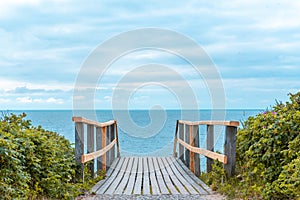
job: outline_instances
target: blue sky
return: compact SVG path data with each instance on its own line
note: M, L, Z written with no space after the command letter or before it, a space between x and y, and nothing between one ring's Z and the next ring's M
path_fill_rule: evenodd
M294 1L260 1L256 0L236 1L217 1L213 2L205 1L117 1L41 0L12 0L0 2L0 110L29 109L72 109L73 90L76 78L84 61L97 46L108 39L120 33L140 28L151 27L174 30L193 39L203 47L214 63L222 79L226 98L225 102L227 108L266 108L275 103L275 99L284 101L288 99L287 93L300 91L300 2ZM178 57L156 50L144 50L124 56L111 65L109 69L99 82L95 95L95 108L111 108L114 89L119 80L135 67L143 64L156 63L167 65L177 71L189 83L197 97L200 108L211 108L211 98L204 81L194 73L192 68ZM165 108L180 108L176 95L159 85L148 84L134 92L128 102L129 108L148 108L155 105L160 105Z

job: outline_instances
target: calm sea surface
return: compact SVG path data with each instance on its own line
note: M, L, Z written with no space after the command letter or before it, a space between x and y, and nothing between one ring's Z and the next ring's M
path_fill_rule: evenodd
M96 112L97 120L103 122L114 118L118 119L119 118L123 120L122 124L119 123L119 138L121 151L121 155L150 155L163 156L172 154L172 150L175 128L177 118L178 119L182 119L182 114L180 110L166 110L164 118L160 121L160 115L153 115L152 120L147 110L136 110L128 112L131 118L126 117L127 111L123 111L125 119L137 126L140 133L130 133L124 125L124 119L120 114L116 117L110 110L98 110ZM24 112L27 114L27 119L31 120L33 125L40 125L45 129L59 133L74 143L74 123L72 122L73 110L38 110L36 111L28 110L22 111L7 111L9 112L17 114ZM264 110L226 110L225 120L244 121L250 116L254 116ZM216 127L215 134L215 149L222 152L222 150L224 139L224 128L220 127ZM160 122L161 125L157 131L156 128L154 134L148 135L143 133L144 128L148 131L147 127L151 127L151 122ZM200 115L197 119L206 120L212 119L211 112L210 110L200 110L199 112L193 111ZM205 148L205 140L206 136L205 131L205 126L200 126L200 146ZM86 116L83 112L82 116ZM194 119L186 119L189 120L196 120Z

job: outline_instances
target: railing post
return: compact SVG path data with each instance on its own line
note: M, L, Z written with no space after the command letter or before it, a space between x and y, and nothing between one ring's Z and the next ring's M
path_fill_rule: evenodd
M76 163L77 165L81 165L81 170L80 174L77 174L76 176L84 181L84 166L81 161L81 158L84 153L84 128L83 123L79 122L76 122L75 125L75 157Z
M115 131L117 142L116 140L117 146L117 157L120 158L120 148L119 144L118 129L117 122L116 119L114 125L115 123Z
M102 144L101 145L103 149L106 145L106 128L107 130L106 126L101 128L102 142L101 142ZM106 153L102 155L102 170L106 171Z
M190 127L191 129L190 125L186 125L185 123L185 141L188 145L190 142ZM185 163L188 168L190 167L190 152L189 150L185 148Z
M110 127L111 127L111 138L110 142L112 142L115 138L115 127L113 123ZM114 146L111 150L111 160L110 165L111 165L115 157L115 144Z
M95 151L94 148L95 147L94 142L94 126L92 125L87 125L87 153L91 153ZM95 172L94 167L94 160L91 160L88 166L89 169L91 174L91 176L93 179L95 175L94 172Z
M207 150L212 151L214 151L214 126L212 125L207 125L207 139L206 144L207 142L206 146L207 144ZM207 171L208 173L212 171L212 165L214 161L213 159L207 157L206 160L206 165Z
M106 146L109 144L110 144L111 139L111 135L110 134L111 130L110 126L107 126L106 133L106 143L105 147ZM110 150L106 152L106 171L109 169L110 165L110 158L111 152Z
M225 140L224 149L224 153L227 157L227 164L224 165L224 168L226 172L228 177L230 177L234 175L235 173L236 155L236 139L237 127L231 126L226 126Z
M177 152L176 148L177 150L177 145L178 131L178 122L179 122L177 119L176 124L175 135L174 139L173 150L173 156L176 157L177 157Z
M193 131L191 132L193 132L193 136L192 136L194 141L194 145L193 146L198 148L200 147L199 140L199 126L197 125L193 125L192 127ZM201 175L200 174L200 155L196 153L194 155L194 174L197 176Z
M183 140L184 142L184 124L180 123L179 124L179 139ZM184 163L185 162L184 159L184 148L180 143L179 145L179 156L180 160Z
M194 167L195 161L195 155L193 151L190 151L190 161L189 163L190 169L194 174L195 172L195 167L194 169L195 165ZM194 139L193 135L194 136L193 132L194 126L191 125L190 128L188 135L189 133L189 143L193 148L194 146Z
M101 149L102 149L102 138L101 129L100 127L96 127L96 149L97 151ZM97 174L102 170L102 166L101 157L98 157L97 160Z

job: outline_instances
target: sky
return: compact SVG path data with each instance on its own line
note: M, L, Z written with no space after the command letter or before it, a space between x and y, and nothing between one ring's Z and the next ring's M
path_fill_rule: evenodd
M11 0L9 1L0 1L0 110L61 109L73 109L74 90L78 75L85 61L98 46L119 34L138 29L151 27L161 29L171 30L190 38L202 47L214 64L222 81L225 98L219 101L224 101L227 109L265 109L275 104L275 100L288 101L288 93L300 92L300 2L292 0L282 1L277 0L265 1L252 0L236 1L151 1L117 1L45 0ZM187 99L179 99L176 92L170 90L171 85L175 88L187 83L191 87L199 107L203 109L211 109L213 96L203 76L199 75L189 63L174 54L156 49L141 49L116 59L99 79L94 96L94 108L99 109L111 109L118 100L115 94L117 86L128 75L134 75L133 70L140 66L153 63L166 66L181 76L181 81L169 79L166 73L160 73L144 71L136 76L145 77L150 74L156 77L152 80L144 79L141 86L132 82L136 79L131 79L130 86L138 86L131 91L131 95L126 101L129 109L147 109L157 105L167 109L181 108L181 102ZM164 83L157 83L158 80L164 80Z

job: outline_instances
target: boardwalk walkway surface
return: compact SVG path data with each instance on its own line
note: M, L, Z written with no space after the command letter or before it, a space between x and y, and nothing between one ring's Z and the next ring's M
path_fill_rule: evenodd
M107 173L107 177L96 184L93 188L93 192L97 194L96 196L87 198L88 199L165 199L218 199L216 198L209 198L215 196L209 187L206 185L189 170L180 160L173 157L122 157L116 159L111 166Z

